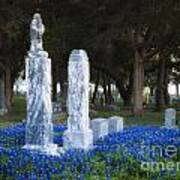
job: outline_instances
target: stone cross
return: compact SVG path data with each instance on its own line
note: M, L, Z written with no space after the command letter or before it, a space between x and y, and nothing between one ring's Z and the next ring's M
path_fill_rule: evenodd
M169 108L165 110L165 127L170 128L175 128L176 126L176 110L172 108Z
M66 132L65 130L64 137L64 147L68 149L69 148L86 149L86 150L91 148L93 143L93 135L92 131L89 126L90 125L89 114L89 64L87 55L85 51L83 50L73 50L70 56L68 68L68 97L67 101L68 113L68 128Z
M35 150L42 151L49 154L55 154L57 147L53 142L53 133L52 114L51 91L51 59L48 58L48 53L43 50L42 41L42 36L44 32L44 26L41 19L40 14L35 14L32 21L31 26L31 48L26 59L26 70L27 92L27 112L26 135L26 144L24 148Z

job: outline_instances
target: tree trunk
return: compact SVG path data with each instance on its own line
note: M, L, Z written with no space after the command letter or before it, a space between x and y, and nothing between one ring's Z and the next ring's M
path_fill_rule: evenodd
M5 74L5 90L6 102L6 106L8 110L8 112L11 112L12 108L12 91L11 76L11 69L8 67L6 67Z
M165 79L165 58L161 57L160 56L158 71L157 81L156 96L156 108L160 110L165 106L165 81L164 77Z
M63 96L64 92L64 84L65 80L66 79L62 78L62 75L59 79L60 87L60 96Z
M53 94L52 98L55 103L57 100L57 81L55 80L53 80Z
M136 30L131 30L130 32L130 36L132 40L132 44L134 52L134 56L133 71L133 76L134 80L133 83L132 102L133 106L132 107L132 111L134 115L139 115L143 114L143 99L144 81L144 65L145 53L145 49L143 45L142 45L144 42L145 41L144 36L140 30L134 31Z
M97 76L97 78L95 84L95 88L93 94L92 101L91 101L94 105L95 102L98 90L99 83L100 79L100 74L98 71Z
M150 96L154 96L154 87L152 85L150 88Z
M108 84L108 88L107 92L108 96L108 104L111 105L113 101L112 92L111 85L111 81L109 80Z
M61 94L61 96L65 101L67 99L68 89L68 84L69 83L65 82L62 84L63 88L62 86L63 90Z
M168 91L168 85L169 81L168 70L167 66L165 64L165 71L164 84L164 91L165 105L168 106L170 102L170 97Z
M6 113L6 108L5 93L5 79L4 72L1 72L0 77L0 107L1 115L4 115L5 111Z
M57 101L57 90L58 76L57 66L52 60L52 65L54 66L51 66L55 68L53 69L52 70L52 78L53 76L52 81L52 101L55 102Z
M124 105L127 106L131 106L132 104L132 87L131 86L133 85L130 84L128 89L124 88L123 85L124 84L122 84L118 81L116 81L116 86L119 91L120 94L122 99L123 99Z
M132 97L133 103L133 112L135 115L139 115L143 114L143 97L144 81L144 50L139 51L141 50L136 49L135 51L135 55L134 70L134 78L133 95L133 99Z
M165 105L168 106L170 102L170 97L168 91L168 86L166 86L164 92L164 97Z
M106 77L104 77L104 81L103 86L104 94L105 104L108 104L108 96L107 92L106 79L105 81Z
M178 82L175 84L176 88L176 97L179 98L179 83Z

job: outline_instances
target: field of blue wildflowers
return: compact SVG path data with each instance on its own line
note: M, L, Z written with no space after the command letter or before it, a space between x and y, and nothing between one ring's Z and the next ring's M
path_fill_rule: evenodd
M25 124L19 123L6 128L0 129L0 179L4 180L8 179L27 180L73 179L100 179L111 179L116 180L121 179L125 180L138 179L176 179L180 178L179 173L180 170L175 166L169 171L166 169L152 170L154 169L142 169L141 164L143 162L166 162L170 161L176 163L180 162L179 152L180 144L180 130L166 129L155 126L134 126L125 128L123 132L111 134L107 136L103 139L99 139L94 145L93 149L87 152L76 150L70 150L60 156L49 156L22 149L22 147L25 143ZM62 146L62 135L67 126L62 124L54 125L54 130L55 134L54 138L54 142L60 146ZM160 156L161 150L163 150L168 146L172 146L177 148L177 155L173 157ZM159 147L159 152L154 153L152 150L154 146Z

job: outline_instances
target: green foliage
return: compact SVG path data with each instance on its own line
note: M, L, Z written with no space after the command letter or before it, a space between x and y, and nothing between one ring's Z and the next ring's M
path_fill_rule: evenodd
M111 116L120 116L124 117L125 121L125 125L162 125L164 122L164 112L155 112L150 110L146 110L144 114L141 116L133 116L129 111L129 109L123 108L116 112L112 111L97 111L97 114L92 116L91 119L98 117L102 117L107 118ZM14 100L12 112L10 115L1 117L0 120L0 127L2 127L10 125L12 123L20 122L25 118L26 114L26 104L25 97L23 96L15 96L13 102ZM66 114L62 114L55 122L56 123L64 122L67 120L67 116ZM180 111L177 111L177 120L180 121Z
M0 179L3 180L14 180L14 178L6 175L5 174L1 174L0 172Z
M99 64L102 68L104 62L106 71L109 71L109 68L114 68L115 72L111 72L111 74L121 74L125 75L124 78L128 78L129 66L134 58L131 39L129 33L131 29L143 31L142 33L148 32L146 39L148 47L152 43L156 45L163 44L167 34L175 32L171 40L175 38L179 30L178 24L179 10L179 2L169 1L163 1L159 2L150 0L144 1L117 1L117 0L93 2L88 0L84 1L61 1L55 0L53 1L42 1L40 6L41 10L40 10L46 25L45 46L48 50L53 61L53 64L58 64L58 67L64 68L70 51L75 48L80 48L87 49L93 64L97 67ZM25 55L27 48L29 32L29 26L31 17L30 15L33 11L31 2L19 0L20 1L1 1L1 10L0 23L2 28L2 33L7 35L3 37L9 42L8 46L2 46L2 48L8 48L3 50L8 57L11 54L12 50L16 52L14 55L14 60L16 59L15 67L23 64L24 60L23 55ZM22 43L26 42L25 49ZM18 72L21 69L17 69ZM147 49L150 50L151 47Z
M15 170L19 173L31 172L33 168L33 164L31 163L26 164L23 168L21 168Z
M117 180L121 179L124 180L135 179L139 180L143 180L147 179L148 174L140 169L139 163L133 159L134 158L130 156L126 159L126 163L122 164L120 164L122 158L120 153L109 153L109 154L102 155L104 154L99 154L92 159L91 160L91 171L86 175L86 179L97 179L101 180L106 178L104 172L106 167L106 163L102 160L102 156L106 156L111 158L112 160L112 165L111 163L112 168L120 166L119 167L118 169L113 169L111 176L111 179ZM159 113L160 112L153 112L147 111L144 115L140 117L136 117L128 115L128 113L124 108L120 111L115 113L113 112L98 112L98 116L104 117L108 117L114 115L121 115L126 118L125 119L125 125L145 125L143 124L147 125L151 124L153 125L157 124L158 125L163 123L163 112ZM14 102L14 112L18 112L24 114L20 111L23 109L25 110L25 98L23 97L15 97ZM69 179L73 179L73 175L70 170L69 167L66 167L66 171L61 176L55 175L53 175L52 179L56 180L65 177ZM31 163L22 169L16 169L19 173L23 172L27 172L31 171L32 167ZM11 116L11 119L1 120L3 126L8 124L7 123L8 120L10 124L11 123L15 121L12 121L14 116ZM8 160L8 157L0 157L0 163L6 164ZM56 164L57 169L61 169L61 165L60 162ZM180 160L180 156L178 154L178 156L174 161L176 162ZM180 119L180 114L178 111L177 118L178 119ZM81 168L80 166L77 170L80 172ZM125 149L122 149L124 153L125 153ZM94 173L97 172L96 176ZM17 118L16 115L15 118ZM11 140L14 141L14 139ZM163 161L163 159L160 160Z
M13 123L22 122L23 118L24 119L26 115L26 104L25 97L23 96L14 96L13 103L12 112L10 114L0 117L0 127L4 127L9 125Z
M153 172L155 171L149 172L143 171L140 166L140 162L137 162L133 157L129 156L128 157L124 163L121 163L122 158L119 152L111 154L113 153L104 154L104 156L111 158L112 158L112 160L111 164L107 164L104 160L101 160L105 158L102 158L103 154L97 154L90 162L91 168L90 172L86 173L84 179L89 180L96 180L94 179L102 180L106 180L107 178L105 174L105 171L107 167L111 168L111 179L116 180L127 180L131 179L140 180L144 180L151 179L156 175L157 179L161 180L161 176L158 176L159 172ZM71 179L75 178L68 167L67 167L65 172L60 176L56 175L53 175L52 179L57 180L55 179L62 178L66 178ZM168 175L164 177L163 178L163 179L168 180L172 178L172 177ZM81 169L77 170L80 174ZM177 179L179 176L179 174L177 174ZM114 167L119 167L117 168L112 168ZM119 166L116 165L120 164L119 165Z
M26 100L25 96L14 96L13 103L14 101L13 105L13 109L12 114L17 115L15 114L24 115L26 112Z
M7 156L0 156L0 163L4 165L6 165L9 159L9 157Z

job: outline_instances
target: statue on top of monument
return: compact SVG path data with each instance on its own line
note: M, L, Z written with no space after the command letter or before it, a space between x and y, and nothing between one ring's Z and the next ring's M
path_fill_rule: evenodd
M36 13L37 14L34 14L32 22L31 21L30 32L31 44L30 51L36 51L43 50L43 46L42 37L45 31L45 28L43 22L42 24L42 20L40 14Z

